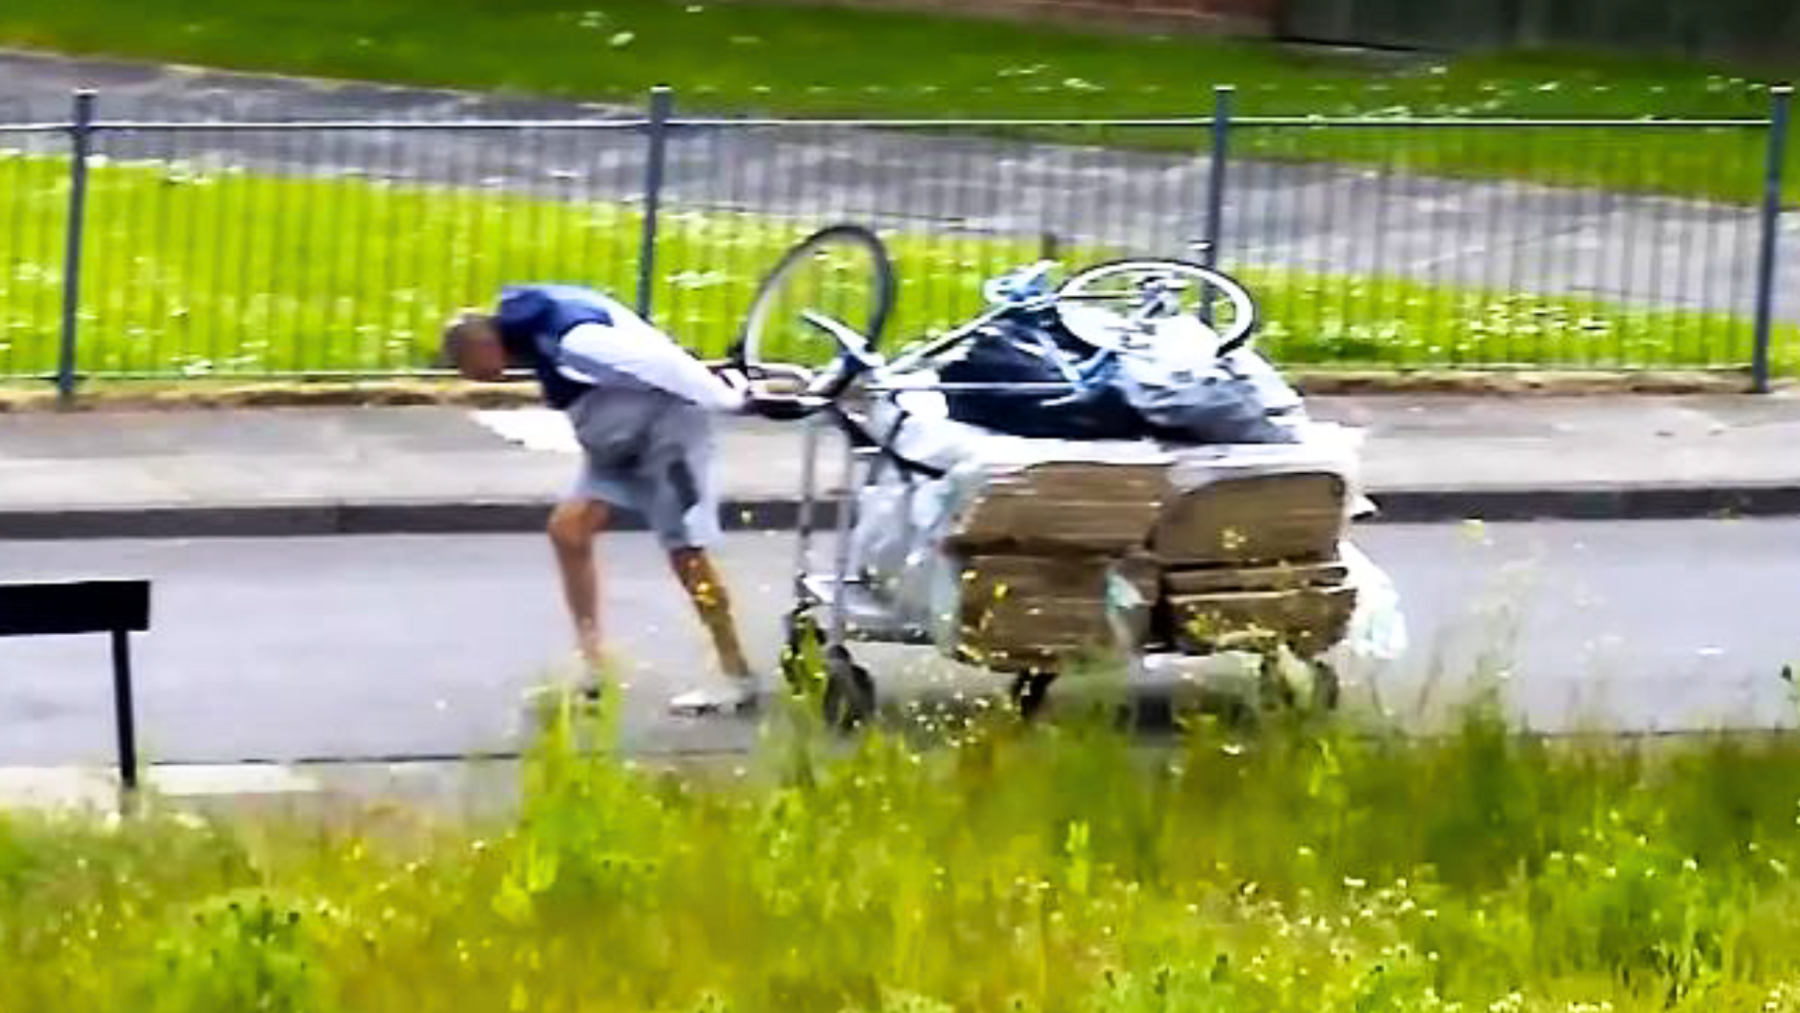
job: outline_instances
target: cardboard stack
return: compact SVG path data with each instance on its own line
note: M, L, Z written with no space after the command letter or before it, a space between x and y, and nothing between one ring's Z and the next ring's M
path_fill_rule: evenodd
M1319 560L1333 556L1346 524L1347 484L1337 475L1314 472L1254 475L1222 479L1174 495L1151 536L1151 552L1174 568L1251 565L1298 560Z
M886 571L905 571L906 601L925 601L924 613L939 645L990 668L1014 671L1053 667L1070 655L1113 646L1120 635L1204 654L1245 632L1274 634L1305 652L1327 648L1342 637L1356 598L1336 554L1348 522L1353 480L1312 447L1218 448L1169 452L1092 444L1043 450L1046 461L1003 457L1017 448L1003 443L955 468L942 484L940 519L884 539L914 545L905 566L889 562ZM917 510L891 511L895 529ZM868 545L884 541L882 533L871 529Z
M1118 581L1137 599L1153 602L1158 592L1158 570L1144 556L1120 559L1097 555L1071 557L975 555L963 559L958 600L959 654L999 671L1050 667L1068 656L1109 647L1115 637L1108 600L1118 594ZM1120 613L1127 636L1139 642L1148 634L1149 612Z
M970 553L1024 553L1036 556L1113 556L1140 549L1171 494L1167 463L1096 461L1062 461L992 470L984 475L978 489L973 489L949 530L948 544Z
M992 668L1014 670L1048 666L1073 653L1104 648L1115 640L1107 600L1123 586L1131 595L1152 602L1158 593L1156 567L1141 551L1170 493L1167 461L1093 459L1056 461L994 470L984 475L950 525L944 548L957 573L952 618L958 654Z
M1151 550L1162 570L1162 592L1170 635L1179 648L1198 652L1250 637L1276 638L1306 655L1322 651L1344 637L1356 601L1346 568L1336 559L1348 519L1348 483L1331 472L1301 471L1219 478L1176 494L1151 535Z

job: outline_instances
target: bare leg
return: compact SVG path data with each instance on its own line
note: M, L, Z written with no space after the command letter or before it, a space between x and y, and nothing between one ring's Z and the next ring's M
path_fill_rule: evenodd
M729 594L705 550L696 548L672 549L669 555L672 568L693 602L712 639L722 667L726 674L735 678L749 679L752 673L740 642L731 609Z
M589 668L597 672L602 662L602 642L598 611L598 573L594 550L595 537L605 526L609 512L606 504L596 501L568 501L556 505L548 525L548 533L554 549L563 585L565 600L573 622L581 652Z

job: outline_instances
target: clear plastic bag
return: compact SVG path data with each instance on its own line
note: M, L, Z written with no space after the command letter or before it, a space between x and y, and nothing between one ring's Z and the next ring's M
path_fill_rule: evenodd
M1409 648L1409 634L1398 590L1389 576L1367 556L1352 544L1345 542L1340 547L1340 556L1348 572L1348 581L1356 590L1356 602L1345 641L1339 647L1351 657L1362 662L1392 663L1404 656Z
M852 572L866 578L884 594L891 595L904 572L907 557L913 546L910 516L910 490L904 482L891 481L865 486L858 492L857 521L851 535Z

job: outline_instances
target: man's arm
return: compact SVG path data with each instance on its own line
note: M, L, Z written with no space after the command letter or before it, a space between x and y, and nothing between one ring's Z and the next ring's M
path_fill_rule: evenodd
M728 384L658 330L644 323L627 320L610 325L584 324L569 331L562 340L562 354L570 366L588 373L616 372L710 410L725 412L738 412L746 407L746 391Z

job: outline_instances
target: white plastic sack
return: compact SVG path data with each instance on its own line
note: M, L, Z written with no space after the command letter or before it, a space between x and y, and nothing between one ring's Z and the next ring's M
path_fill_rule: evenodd
M1246 346L1242 346L1218 359L1219 367L1230 375L1248 381L1267 410L1276 415L1304 413L1304 402L1300 394L1261 354Z
M1238 444L1169 448L1175 458L1171 478L1177 488L1190 489L1225 479L1303 471L1322 471L1342 476L1352 487L1360 483L1359 457L1363 436L1362 431L1333 423L1306 421L1291 424L1299 442L1288 444Z
M950 419L941 394L929 390L899 394L892 402L883 400L872 407L869 430L885 438L891 433L895 452L908 459L949 471L958 467L1006 469L1044 463L1069 462L1164 463L1171 459L1165 448L1144 440L1085 441L1022 437L998 432ZM897 432L894 423L905 413Z
M1171 484L1178 490L1197 489L1214 482L1237 478L1303 472L1322 472L1342 477L1348 490L1347 509L1350 519L1373 512L1373 505L1363 493L1360 454L1364 436L1363 431L1333 423L1296 419L1289 423L1299 439L1293 444L1252 444L1171 448L1175 462L1170 472Z
M1340 556L1348 572L1348 583L1356 589L1356 600L1345 641L1337 648L1340 652L1360 662L1393 663L1405 655L1409 645L1408 631L1398 591L1391 579L1382 569L1350 542L1340 544Z

